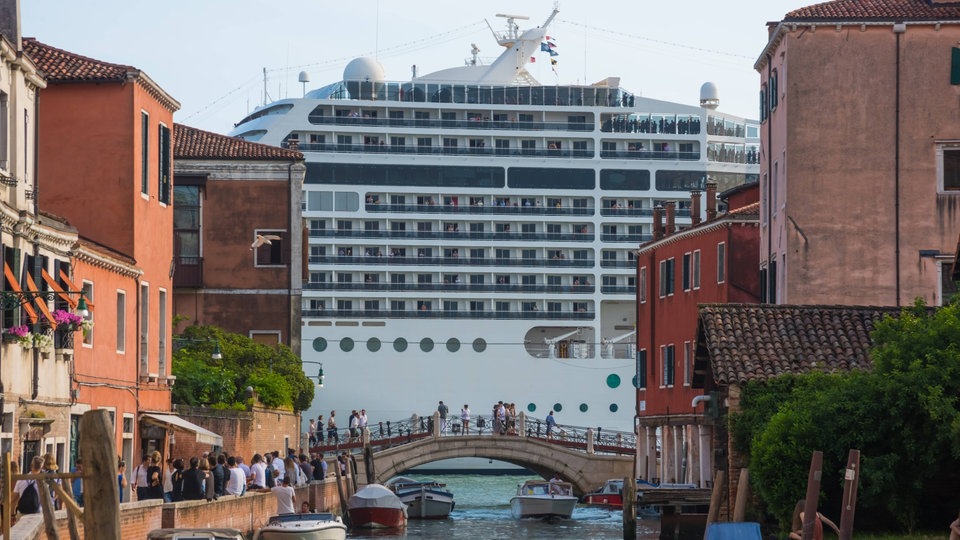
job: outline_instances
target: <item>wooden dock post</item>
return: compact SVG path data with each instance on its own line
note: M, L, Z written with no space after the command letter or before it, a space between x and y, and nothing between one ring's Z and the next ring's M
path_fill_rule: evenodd
M48 482L43 480L37 480L34 485L38 492L43 517L45 534L48 540L60 540L56 530L54 508L49 486Z
M348 510L346 491L344 483L344 478L340 466L339 460L334 461L334 466L336 475L337 487L340 503L342 519L349 528L351 525Z
M637 536L636 507L637 509L637 492L636 479L624 478L623 486L622 501L623 537L626 540L635 540Z
M807 488L804 506L804 515L802 525L802 540L813 540L814 536L815 524L817 517L817 510L820 488L822 473L822 466L823 452L818 450L813 452L808 477Z
M856 449L850 449L848 455L848 462L845 470L843 495L841 512L839 540L852 540L853 525L858 491L860 451Z
M80 452L83 457L85 499L97 503L88 505L84 508L83 517L84 533L86 538L95 538L99 540L121 540L117 475L117 456L114 429L106 409L86 411L80 421Z
M738 481L736 497L732 519L733 522L743 522L745 518L745 510L749 492L749 471L747 467L740 470L740 477Z
M363 455L366 479L366 484L378 483L375 473L375 467L373 450L371 445L367 444L364 448Z
M712 493L706 523L707 530L710 524L718 521L719 517L720 509L723 499L726 486L726 470L718 470L715 475Z

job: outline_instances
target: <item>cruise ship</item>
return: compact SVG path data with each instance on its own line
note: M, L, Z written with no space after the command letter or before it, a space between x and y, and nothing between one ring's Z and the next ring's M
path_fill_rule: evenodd
M489 417L496 402L512 403L529 417L543 419L551 409L560 425L631 431L636 407L635 314L636 271L633 249L652 237L653 207L675 201L677 227L690 225L690 191L703 190L708 177L722 190L758 179L759 123L719 112L716 87L707 82L701 88L701 104L687 105L643 97L621 88L615 76L591 85L544 85L525 69L533 56L547 59L551 45L546 34L556 10L538 27L521 30L518 23L527 17L504 15L506 31L491 33L504 52L488 63L473 54L460 66L398 82L388 80L380 63L368 57L348 62L341 81L259 107L237 124L231 134L252 141L300 149L306 160L302 213L308 233L309 266L303 293L303 358L310 376L321 363L325 381L305 419L335 410L343 428L352 409L366 409L372 425L430 414L442 399L455 417L466 403L474 416Z

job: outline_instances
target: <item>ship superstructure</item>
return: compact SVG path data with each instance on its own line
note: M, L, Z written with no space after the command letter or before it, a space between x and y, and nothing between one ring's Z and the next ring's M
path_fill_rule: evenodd
M232 134L250 140L300 149L308 160L302 212L309 239L309 267L304 287L303 358L324 365L325 381L308 416L338 410L343 426L351 409L366 408L372 423L430 413L442 399L454 414L468 403L473 415L489 416L494 402L515 402L518 410L541 420L552 409L560 424L632 430L635 401L635 306L637 285L633 249L651 237L653 207L677 200L676 223L680 228L690 223L689 191L703 189L708 176L723 189L757 179L758 123L716 112L716 89L708 82L701 90L703 106L684 105L630 94L613 77L589 86L541 85L523 68L541 44L554 12L543 26L520 32L512 15L506 33L495 35L506 51L490 65L477 62L400 82L388 82L376 60L361 57L347 64L343 80L307 93L303 98L281 100L261 107L240 122Z

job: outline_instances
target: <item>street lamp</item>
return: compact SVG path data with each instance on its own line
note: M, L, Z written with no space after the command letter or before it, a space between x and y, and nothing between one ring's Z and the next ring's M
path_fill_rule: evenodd
M300 361L304 364L314 364L319 365L319 370L317 376L317 384L319 388L323 388L323 384L324 376L323 366L322 362L319 362L302 360Z
M210 358L214 360L221 360L223 357L221 347L218 339L210 337L202 338L193 338L182 336L175 336L171 339L176 343L181 344L179 348L182 348L184 343L186 344L207 343L213 343L214 347L212 352Z

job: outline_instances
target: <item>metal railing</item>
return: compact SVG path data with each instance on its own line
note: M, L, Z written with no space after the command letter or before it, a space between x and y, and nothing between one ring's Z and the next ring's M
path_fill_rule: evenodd
M700 152L694 152L657 151L637 150L620 151L614 150L601 150L600 154L601 158L628 159L661 160L681 160L685 161L690 160L700 160Z
M509 319L586 320L594 320L596 315L594 311L517 311L495 310L474 311L464 310L391 310L379 309L363 310L313 309L303 309L302 316L309 318L341 318L364 319L376 318L433 319L490 319L494 320Z
M433 291L456 292L535 293L576 294L591 294L595 292L595 285L552 285L500 284L447 283L443 282L419 283L395 283L394 282L364 282L360 283L346 282L311 282L304 285L304 290L345 291L380 291L403 292L429 292Z
M428 128L432 129L506 130L515 131L560 131L589 132L593 131L595 126L592 122L576 122L562 121L552 122L540 121L492 120L485 118L462 120L455 120L432 118L390 118L334 116L315 114L310 114L307 119L312 125L336 125L386 127Z
M493 240L508 240L570 242L593 242L596 236L591 233L549 233L545 232L537 233L513 232L435 231L404 230L400 231L394 230L314 229L310 229L309 234L310 238L352 238L365 239L369 238L443 240L455 240L459 241L468 240L476 241Z
M310 256L308 262L312 264L361 265L408 265L429 266L433 265L448 266L505 266L591 268L595 263L594 259L523 258L473 257L421 257L399 256L368 256L325 255L321 256Z
M416 213L465 214L529 215L574 216L591 216L595 214L595 209L591 207L555 206L501 206L491 205L417 204L391 204L374 202L365 204L365 211L371 212Z
M391 145L384 142L380 144L310 143L297 143L297 150L308 152L370 153L422 155L484 156L538 157L557 158L575 158L588 159L594 157L594 150L564 149L493 148L484 146L474 147L448 146L435 146ZM284 142L280 145L285 148L290 148L290 142ZM664 159L678 159L676 158L660 158Z

